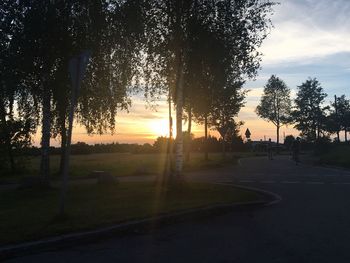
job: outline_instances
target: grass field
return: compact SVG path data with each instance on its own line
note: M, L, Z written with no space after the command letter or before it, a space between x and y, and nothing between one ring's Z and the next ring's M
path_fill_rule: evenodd
M29 190L0 190L0 244L4 244L22 241L33 240L54 235L85 230L122 222L132 219L144 218L163 213L191 208L207 206L211 204L230 203L256 200L260 198L256 193L226 186L200 183L184 183L171 185L167 188L158 187L155 183L123 183L115 185L101 185L95 184L87 185L71 186L68 193L67 212L67 218L59 221L56 217L58 211L59 189L53 189L45 191Z
M120 153L103 153L99 154L73 155L72 154L70 162L70 178L87 177L93 171L98 170L102 170L110 173L115 176L124 176L141 175L158 174L163 172L166 164L166 154L142 154ZM209 154L209 161L205 162L203 153L192 153L189 163L185 162L184 169L188 171L213 168L227 164L234 164L237 160L238 155L227 154L227 157L224 161L221 153L213 153ZM0 175L0 182L16 181L22 177L29 176L35 176L39 174L40 157L28 157L23 164L24 168L22 172L15 175ZM58 178L59 162L60 159L58 155L52 155L50 161L50 166L51 174L53 179Z
M332 165L346 168L350 168L350 145L343 144L343 145L334 146L329 150L325 153L320 155L319 157L319 161L321 164Z

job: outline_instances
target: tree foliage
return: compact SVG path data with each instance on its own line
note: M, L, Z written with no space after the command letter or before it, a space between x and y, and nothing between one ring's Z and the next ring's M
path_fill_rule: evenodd
M340 141L340 137L339 135L340 131L344 131L345 142L346 140L347 142L347 133L350 127L350 100L346 99L345 95L343 95L339 97L335 96L335 100L331 103L330 112L329 116L327 118L327 130L331 133L336 133L337 135L337 140Z
M284 81L274 75L272 75L265 86L264 91L259 104L256 109L256 113L262 118L268 121L273 123L276 127L277 131L277 143L279 143L279 133L280 127L289 123L290 123L291 105L290 90L287 86Z
M308 141L314 141L320 138L322 134L325 130L326 121L325 108L323 105L325 99L327 95L323 90L318 80L309 78L311 79L306 80L302 85L298 86L297 96L295 100L295 108L292 114L295 125L294 127L300 131L301 131L301 135L305 137Z
M21 55L19 45L18 36L22 30L23 26L22 22L23 18L20 7L19 1L10 1L6 0L1 2L0 7L0 89L0 136L1 166L6 169L10 168L13 173L16 169L17 165L14 156L17 151L31 144L31 135L35 130L35 120L34 115L36 107L31 96L26 93L21 81L22 74L18 67Z
M71 90L71 85L68 72L68 60L83 50L90 49L93 55L81 93L77 113L79 122L87 128L88 133L114 131L116 111L127 109L130 104L129 93L128 91L134 79L139 53L136 49L143 31L140 19L138 1L77 1L22 1L17 7L21 15L22 28L13 39L15 39L20 53L20 59L16 66L21 73L21 84L23 91L19 100L28 101L27 97L31 96L39 109L30 114L41 118L42 136L42 165L41 173L44 178L48 177L50 137L60 135L63 149L65 144L67 116L67 110L70 104ZM23 107L29 113L30 106Z
M151 103L169 90L173 101L177 108L177 156L180 161L182 154L182 135L183 103L199 115L208 117L212 126L221 127L234 122L234 118L242 106L245 93L241 91L244 79L256 76L262 56L257 50L268 34L271 23L269 19L274 3L264 0L242 0L219 1L197 0L161 0L113 0L83 1L79 0L65 1L52 0L48 1L15 1L5 0L0 4L1 26L0 38L1 54L1 127L4 144L11 145L10 138L20 138L11 135L11 129L22 123L22 130L27 132L23 139L28 137L40 120L42 135L41 141L42 149L41 173L46 180L49 173L49 159L50 139L57 136L61 138L63 149L65 144L67 117L67 110L70 105L71 85L67 68L70 58L87 49L92 50L92 56L81 91L76 114L78 122L87 128L88 133L104 133L115 129L115 118L118 110L127 110L131 103L130 95L135 87L143 86L146 99ZM179 161L179 172L183 164ZM24 118L31 123L23 122Z
M147 98L170 89L177 108L177 140L178 172L181 172L182 130L183 109L182 105L185 100L188 106L203 115L210 111L215 96L220 93L217 88L228 90L245 77L251 78L255 76L259 67L261 55L257 50L267 35L271 24L268 16L271 12L273 2L256 0L244 1L235 0L227 1L208 1L204 0L180 1L157 1L147 1L146 16L146 33L147 41L145 47L146 61L144 69L147 83L145 93ZM234 109L238 105L231 105Z

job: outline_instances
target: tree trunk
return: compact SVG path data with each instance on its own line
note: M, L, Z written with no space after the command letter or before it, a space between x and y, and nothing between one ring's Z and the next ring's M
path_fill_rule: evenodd
M344 138L345 142L349 141L347 139L347 128L345 128L344 131Z
M13 175L16 171L16 167L15 164L14 157L12 149L11 141L8 138L7 141L7 147L9 158L10 164L10 168Z
M182 63L179 67L177 84L176 89L176 132L177 130L176 139L176 165L175 170L176 176L180 177L182 175L183 167L183 141L182 126L183 104L183 72Z
M222 139L222 155L223 159L226 159L226 145L224 137Z
M337 142L340 142L340 131L338 131L336 132L337 136Z
M205 133L204 148L205 156L205 161L208 161L208 136L207 132L208 126L207 115L205 115L205 121L204 125Z
M60 126L61 141L61 145L60 162L59 173L62 177L63 173L65 158L65 153L67 142L67 138L66 119L66 115L64 110L64 114L62 111L61 115Z
M192 116L192 110L190 105L188 113L188 139L186 153L186 162L189 162L190 160L191 143L191 132Z
M167 148L167 156L165 168L165 176L167 177L172 175L172 170L173 164L172 166L173 154L173 145L172 141L173 135L173 122L171 110L171 100L172 102L171 95L171 89L169 85L168 101L169 127L169 138ZM165 183L164 177L162 183Z
M16 169L14 160L10 136L6 119L6 111L4 102L1 99L1 121L3 126L3 130L5 137L5 139L6 147L9 159L11 172L14 173Z
M49 158L50 139L51 121L51 95L50 91L46 85L47 85L45 82L43 89L42 100L43 98L42 107L42 127L41 150L41 154L40 175L42 180L44 184L49 184L49 165L50 167Z
M276 139L277 146L276 153L279 154L280 152L279 146L280 132L280 126L278 123L277 128L277 141Z
M68 130L66 136L67 136L64 154L64 164L62 174L62 179L61 196L60 211L60 215L64 215L65 211L65 202L68 184L69 166L70 157L71 143L72 134L73 128L73 124L75 108L77 99L77 95L76 90L74 87L72 90L72 95L70 108L68 118Z

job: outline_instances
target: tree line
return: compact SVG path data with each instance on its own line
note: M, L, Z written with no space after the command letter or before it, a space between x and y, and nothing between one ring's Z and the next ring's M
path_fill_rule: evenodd
M148 143L141 144L133 143L120 143L116 142L110 143L106 143L88 144L84 142L78 142L71 145L71 152L73 155L88 154L111 153L121 153L142 154L146 154L167 153L169 150L168 143L169 145L169 138L160 136L152 144ZM208 136L207 140L203 137L195 138L193 135L189 137L185 131L184 134L184 149L190 148L191 152L203 153L206 149L209 152L222 152L222 142L216 136ZM230 151L238 152L247 150L248 146L243 141L242 137L238 137L229 142L226 142ZM36 156L40 156L40 148L33 146L21 150L21 157ZM61 147L56 147L50 146L50 153L53 155L60 155L61 151ZM171 142L173 145L174 141L172 138Z
M152 105L162 96L168 96L169 107L176 107L177 136L175 141L176 163L176 174L182 174L183 154L182 120L187 119L190 135L192 120L205 124L206 137L208 128L216 128L224 138L228 130L240 126L234 120L244 103L245 93L242 88L245 81L257 75L262 55L257 50L267 36L272 25L270 19L274 2L266 0L229 0L225 1L191 0L82 0L19 1L5 0L0 2L0 47L0 77L1 83L0 98L0 149L6 164L15 172L16 167L14 150L30 146L32 135L39 130L41 134L41 152L40 175L44 183L49 182L50 152L50 139L59 137L62 150L67 146L67 127L71 93L70 77L67 69L69 60L83 50L89 50L92 54L77 102L76 121L84 126L89 134L115 132L117 113L122 110L128 110L132 102L132 95L136 92L143 93L146 102ZM64 168L63 150L59 167ZM171 117L168 128L172 129Z
M327 95L324 91L319 81L315 78L310 78L297 87L296 99L292 100L290 94L291 90L282 79L274 75L272 75L265 86L260 102L256 109L256 113L262 118L273 123L276 127L276 133L277 143L279 143L279 131L282 126L290 124L300 132L300 135L305 141L313 143L325 139L329 139L331 135L336 135L336 141L340 142L340 133L343 132L345 142L348 141L348 134L350 127L350 100L344 95L338 96L334 95L334 99L328 104L326 104Z

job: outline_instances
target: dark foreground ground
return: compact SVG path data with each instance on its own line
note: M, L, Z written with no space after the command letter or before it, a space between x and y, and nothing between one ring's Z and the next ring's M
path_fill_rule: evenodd
M346 171L302 165L297 166L286 157L280 157L272 161L268 161L264 158L251 158L242 160L239 166L207 171L203 173L192 173L189 177L193 180L201 180L221 182L233 182L238 184L261 188L278 194L283 198L280 203L267 207L248 211L234 212L197 221L191 221L164 227L147 234L137 234L105 240L92 244L79 245L61 250L54 250L12 259L7 262L168 262L294 262L350 262L350 173Z

